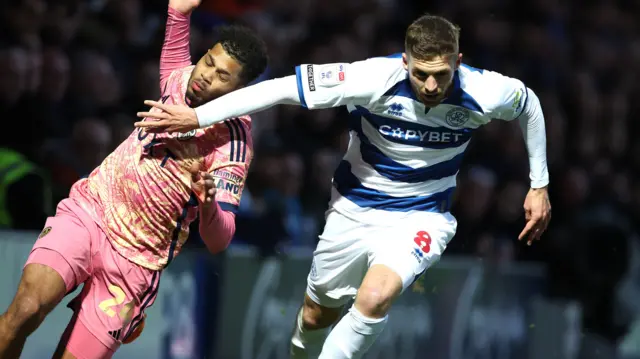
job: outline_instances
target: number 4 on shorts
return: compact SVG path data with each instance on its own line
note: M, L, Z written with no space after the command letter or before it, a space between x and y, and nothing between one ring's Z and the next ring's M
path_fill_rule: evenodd
M427 254L430 252L432 240L428 232L424 231L418 231L414 239L415 244L419 247L421 251Z

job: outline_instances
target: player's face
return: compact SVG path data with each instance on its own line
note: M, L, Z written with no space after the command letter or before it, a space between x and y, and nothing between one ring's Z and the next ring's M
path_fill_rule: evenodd
M196 107L214 99L224 95L241 87L243 83L241 77L242 66L227 53L219 42L211 49L199 60L191 74L186 92L186 96L191 107Z
M405 53L403 56L404 66L408 73L412 87L418 98L422 102L428 107L436 106L445 99L451 86L455 70L461 65L462 54L447 56L440 56L431 58L427 60L416 59Z

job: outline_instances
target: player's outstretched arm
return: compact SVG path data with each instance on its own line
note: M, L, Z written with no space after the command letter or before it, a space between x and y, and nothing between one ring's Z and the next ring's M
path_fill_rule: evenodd
M160 121L136 122L135 127L143 127L149 132L185 132L198 128L206 127L225 120L247 114L252 114L280 104L300 105L310 109L317 109L335 107L352 103L368 103L383 87L389 76L385 76L385 66L397 68L397 64L371 59L350 64L303 65L296 67L296 75L267 81L235 91L194 109L188 107L162 104L155 101L145 101L146 105L159 108L164 112L139 112L138 117L154 118Z
M533 90L529 89L519 80L493 72L487 71L482 75L488 80L488 84L494 89L490 96L497 99L496 106L488 110L487 114L491 117L508 121L518 121L525 141L529 159L531 188L525 200L524 206L526 221L525 227L518 237L519 240L526 240L528 245L539 239L548 226L551 216L551 208L547 188L549 181L549 175L547 165L545 120L538 97Z
M194 129L207 127L227 119L255 113L279 104L300 104L295 75L266 81L234 91L195 109L184 106L162 104L156 101L145 101L146 105L159 108L164 112L141 112L136 115L141 118L154 118L160 121L152 121L136 122L135 126L144 128L149 132L186 132Z
M519 236L519 240L527 239L527 244L531 245L535 240L539 240L542 235L547 228L551 217L551 207L548 194L547 187L549 183L549 175L547 165L545 121L539 100L535 93L530 89L526 89L526 102L523 110L518 119L525 141L529 157L531 188L526 197L524 205L525 215L527 222L525 227Z
M200 4L200 0L169 0L168 15L165 32L165 37L161 53L160 62L160 84L161 90L163 90L167 80L172 71L191 65L190 48L189 44L190 30L190 13Z

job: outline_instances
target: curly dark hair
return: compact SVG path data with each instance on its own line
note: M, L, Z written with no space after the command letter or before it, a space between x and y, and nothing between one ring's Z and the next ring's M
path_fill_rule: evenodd
M239 25L227 25L216 28L216 44L220 43L226 53L242 65L241 77L245 84L254 80L264 72L268 63L268 58L266 46L263 40L252 30L246 27Z

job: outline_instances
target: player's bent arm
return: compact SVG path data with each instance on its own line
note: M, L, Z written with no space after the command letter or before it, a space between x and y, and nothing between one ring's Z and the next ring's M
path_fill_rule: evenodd
M524 137L529 157L531 188L541 188L546 187L549 183L549 176L547 164L545 120L538 97L531 89L526 88L527 96L523 111L517 118Z
M507 121L517 120L523 134L529 156L531 189L545 188L549 183L549 175L547 165L545 122L539 99L533 90L527 88L523 82L517 79L505 76L495 72L485 71L483 75L487 81L483 84L490 86L493 91L484 91L485 101L494 105L489 106L487 113L490 117Z
M202 206L200 209L200 222L199 226L200 234L208 250L214 254L222 252L229 246L235 232L235 214L229 211L224 211L216 201L208 206Z
M248 170L253 157L253 144L251 134L250 117L242 116L226 123L229 137L224 136L224 130L216 131L215 137L219 142L216 150L209 154L205 159L207 170L214 181L215 192L215 202L200 208L200 233L207 247L211 253L219 253L228 247L235 233L235 214L239 206L246 181Z
M385 85L388 79L387 72L397 68L397 64L387 59L375 58L348 64L303 65L296 67L296 75L266 81L230 93L195 109L196 116L200 127L204 128L225 120L247 114L252 114L280 104L299 105L309 109L320 109L341 106L349 103L360 104L368 103L381 91L386 89Z

